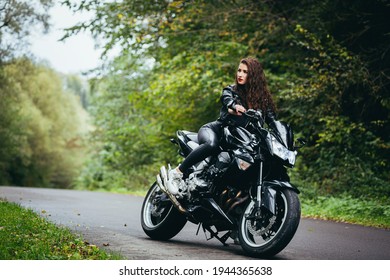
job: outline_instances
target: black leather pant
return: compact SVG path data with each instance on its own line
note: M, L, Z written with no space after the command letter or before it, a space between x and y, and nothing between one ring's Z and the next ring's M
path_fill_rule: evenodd
M201 127L198 132L198 140L199 146L192 151L185 159L181 164L179 168L181 172L186 173L190 167L212 155L216 154L219 150L219 143L222 136L222 122L218 121L214 121L206 124Z

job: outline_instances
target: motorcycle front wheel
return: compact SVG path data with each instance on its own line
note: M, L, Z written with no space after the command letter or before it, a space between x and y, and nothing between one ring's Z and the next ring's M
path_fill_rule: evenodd
M292 239L299 225L301 212L300 202L297 193L289 189L277 190L276 199L276 211L274 215L265 209L255 209L255 203L252 199L246 207L244 212L241 217L240 221L238 234L240 243L244 251L249 255L256 257L270 257L275 255L284 249Z
M156 183L154 183L149 190L144 200L141 211L141 224L144 231L150 238L157 240L166 240L170 239L179 233L186 223L187 221L186 217L177 210L173 205L165 193L162 192Z

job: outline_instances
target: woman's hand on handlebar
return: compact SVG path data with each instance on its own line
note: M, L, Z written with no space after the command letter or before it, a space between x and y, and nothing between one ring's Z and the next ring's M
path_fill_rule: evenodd
M235 114L239 116L240 116L247 111L246 110L242 105L236 105L235 108Z
M236 104L235 109L233 109L229 108L228 111L230 114L240 116L244 114L246 114L244 113L248 111L241 105L237 105Z

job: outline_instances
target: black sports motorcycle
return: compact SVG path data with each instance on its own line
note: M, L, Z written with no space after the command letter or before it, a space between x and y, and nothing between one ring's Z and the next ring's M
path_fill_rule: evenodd
M266 129L261 111L249 110L245 113L248 122L245 127L225 126L220 154L210 157L193 167L190 174L177 195L173 195L166 190L166 183L168 179L167 170L162 167L156 181L149 190L144 200L141 212L141 222L143 230L150 238L158 240L167 240L177 235L188 221L199 225L198 232L200 228L208 235L208 239L216 238L226 246L226 241L230 238L240 245L248 255L258 257L269 257L275 255L285 248L294 236L300 221L300 202L298 197L299 191L290 182L286 167L294 167L297 150L304 145L304 141L300 139L300 147L294 146L293 133L291 128L288 124L278 121L273 121ZM179 152L184 158L198 145L196 133L180 130L177 134L177 139L170 140L179 146ZM204 182L200 186L197 182Z

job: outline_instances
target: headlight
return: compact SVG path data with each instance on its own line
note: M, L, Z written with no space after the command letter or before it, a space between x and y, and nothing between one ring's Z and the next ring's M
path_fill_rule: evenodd
M238 166L239 169L244 171L248 169L254 162L254 160L252 156L244 149L237 149L239 150L235 150L234 153L236 157L236 162Z
M283 160L287 160L292 166L295 164L296 156L296 151L291 151L289 150L279 142L277 141L275 137L271 136L272 144L272 152Z
M248 169L252 164L242 159L238 158L237 159L237 164L239 168L239 169L244 171Z

